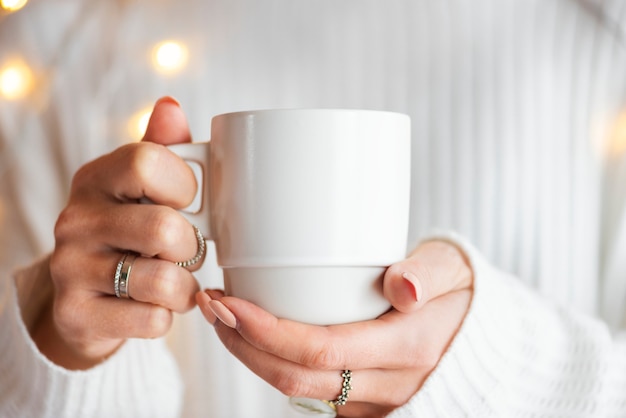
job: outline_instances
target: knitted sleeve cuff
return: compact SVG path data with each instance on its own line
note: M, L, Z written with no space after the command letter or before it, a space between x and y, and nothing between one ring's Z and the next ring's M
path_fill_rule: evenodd
M103 363L86 371L70 371L56 365L42 355L30 337L20 313L14 280L4 278L0 284L0 377L0 416L7 417L27 416L48 417L171 417L179 415L182 405L182 384L177 367L163 340L129 340L113 355Z
M433 238L448 240L464 251L474 272L474 296L467 315L452 343L421 389L403 406L394 411L390 416L396 418L432 416L445 417L551 416L626 416L626 364L624 340L613 339L605 324L557 307L526 287L517 279L491 266L476 249L463 238L453 233L446 233Z

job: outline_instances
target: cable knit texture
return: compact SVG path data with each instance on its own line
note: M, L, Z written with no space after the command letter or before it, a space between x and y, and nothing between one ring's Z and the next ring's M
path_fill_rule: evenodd
M4 281L0 304L0 377L0 416L4 418L35 417L61 418L92 417L117 417L122 415L131 417L176 417L181 413L182 385L178 369L163 340L155 341L129 340L107 361L87 371L69 371L55 365L42 355L35 346L21 320L16 294L11 281Z
M622 417L626 415L626 340L622 337L614 341L606 325L596 320L567 311L540 297L508 274L494 268L468 242L454 234L440 236L458 244L469 257L475 276L475 292L470 311L451 347L422 389L406 406L394 412L390 417L460 417L464 416L487 417L555 417L559 416L596 417Z

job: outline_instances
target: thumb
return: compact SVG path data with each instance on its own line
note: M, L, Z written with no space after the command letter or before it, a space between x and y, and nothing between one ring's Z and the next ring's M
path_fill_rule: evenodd
M430 300L450 292L471 287L473 282L473 273L465 256L459 248L446 241L433 240L422 243L412 252L408 258L390 266L385 273L383 287L384 295L397 310L406 313L414 311L418 309Z
M159 99L155 104L145 133L142 141L153 142L165 145L192 141L186 117L178 102L172 97L166 96Z

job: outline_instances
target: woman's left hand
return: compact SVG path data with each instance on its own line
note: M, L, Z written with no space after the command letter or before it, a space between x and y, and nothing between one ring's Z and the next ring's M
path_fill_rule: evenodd
M334 400L340 395L343 379L340 373L347 369L352 371L352 389L347 403L337 408L341 417L379 417L404 404L416 393L436 366L458 330L468 310L472 295L473 274L465 258L458 248L444 241L429 241L419 245L408 258L389 267L384 278L384 294L393 305L393 309L374 320L331 326L315 326L277 318L252 303L212 290L197 293L196 299L206 319L214 325L220 339L228 349L251 370L287 396Z

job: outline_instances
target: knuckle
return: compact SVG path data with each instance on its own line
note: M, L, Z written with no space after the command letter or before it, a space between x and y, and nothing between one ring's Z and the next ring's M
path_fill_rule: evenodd
M94 167L95 161L92 162L79 167L72 178L71 186L72 194L81 190L87 190L91 189L90 185L94 171Z
M64 256L65 251L61 248L57 247L50 257L49 265L51 278L54 283L61 282L66 275L66 264L63 260L67 257Z
M341 351L333 345L322 345L318 346L312 347L304 353L303 363L310 366L312 368L320 370L332 370L340 368L345 363Z
M302 377L301 376L297 376L293 373L282 373L277 375L272 379L274 382L274 386L284 395L289 397L300 396L305 396L306 394Z
M71 281L74 276L72 269L74 265L70 262L73 258L73 251L65 246L60 246L55 249L55 251L51 254L49 263L50 275L52 281L57 288L65 288L67 283Z
M79 223L80 215L77 211L74 206L70 205L63 209L59 215L55 224L54 229L54 236L57 243L62 243L66 241L73 236Z
M159 170L162 170L163 164L162 159L163 147L153 143L146 142L125 145L121 150L124 155L125 163L124 174L127 181L127 185L134 194L143 194L147 188L154 184L156 178L158 178Z
M140 143L128 145L128 150L131 154L128 165L129 174L141 184L143 184L151 179L154 173L159 169L162 151L161 147L149 142Z
M70 212L68 208L65 208L59 215L55 224L54 229L54 235L57 242L63 241L69 234L71 222L73 218L69 212Z
M165 249L171 249L177 246L183 241L185 232L185 220L175 210L165 206L161 206L155 211L153 216L148 225L148 230L149 238L154 242L158 243L158 246Z
M180 289L180 286L178 278L178 270L174 264L166 262L158 262L153 264L155 264L155 268L153 272L153 278L150 282L151 286L151 290L150 292L155 301L160 302L164 302L169 300L173 297L177 295Z
M89 327L85 327L81 320L84 316L80 304L74 302L74 299L61 293L57 297L54 302L53 313L54 322L62 333L71 337L75 340L82 340L87 339L90 332Z

